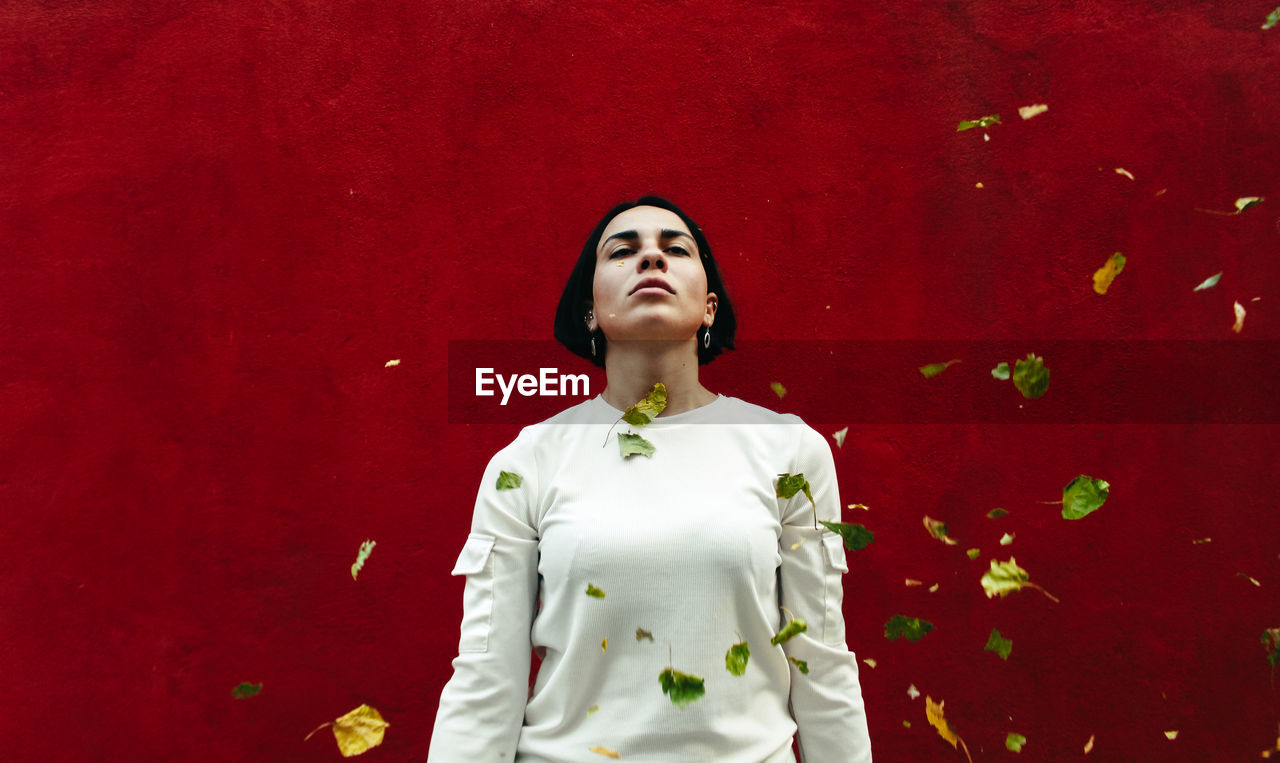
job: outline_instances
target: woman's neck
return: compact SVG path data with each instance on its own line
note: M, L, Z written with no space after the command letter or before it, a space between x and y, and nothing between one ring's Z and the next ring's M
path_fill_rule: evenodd
M603 399L614 407L623 410L648 396L656 382L662 382L667 390L667 404L662 415L673 415L698 408L715 400L716 396L700 384L698 376L698 363L695 339L676 342L647 341L635 342L609 342L606 352L606 387L602 394Z

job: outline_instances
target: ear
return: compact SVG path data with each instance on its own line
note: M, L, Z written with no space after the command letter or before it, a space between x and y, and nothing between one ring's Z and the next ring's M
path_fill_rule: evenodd
M588 299L584 301L583 313L587 329L589 333L593 333L598 330L599 325L598 321L594 315L592 300Z
M716 311L718 307L718 296L713 292L708 292L706 299L704 318L703 325L709 327L713 324Z

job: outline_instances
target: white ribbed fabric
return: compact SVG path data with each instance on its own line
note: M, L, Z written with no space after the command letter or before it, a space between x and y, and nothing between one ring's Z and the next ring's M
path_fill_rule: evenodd
M803 492L788 500L776 498L775 483L779 473L803 473L811 485L819 520L839 520L840 504L831 452L823 437L793 415L781 415L724 395L706 406L636 427L616 423L621 413L597 396L523 432L490 461L479 491L470 535L453 573L467 575L459 652L441 698L428 757L432 763L517 760L532 763L597 763L606 759L589 748L613 749L625 761L715 761L719 763L782 763L793 760L790 741L797 732L804 763L848 763L872 760L855 658L845 644L841 576L846 569L842 541L832 531L814 531L814 511ZM677 708L662 691L658 677L667 668L704 678L705 696ZM617 432L639 433L657 449L652 458L619 456ZM744 640L751 656L743 676L726 670L725 653ZM769 642L791 616L806 620L808 631L777 647ZM496 490L500 470L523 478L519 489ZM531 648L542 660L531 697L528 689ZM808 662L809 674L802 674L786 657ZM589 584L605 592L603 599L586 595ZM637 640L637 628L653 634Z

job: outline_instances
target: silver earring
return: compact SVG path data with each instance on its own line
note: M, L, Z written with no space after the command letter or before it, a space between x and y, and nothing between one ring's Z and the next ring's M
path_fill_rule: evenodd
M596 358L597 351L594 334L592 334L590 340L590 344L592 356Z
M703 343L703 347L709 349L711 339L710 338L710 327L707 327L704 336Z

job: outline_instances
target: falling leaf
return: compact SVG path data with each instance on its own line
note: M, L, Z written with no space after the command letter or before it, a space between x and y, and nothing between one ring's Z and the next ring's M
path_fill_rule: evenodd
M1036 584L1029 582L1029 574L1023 569L1017 566L1015 560L1012 556L1008 562L999 562L993 559L989 570L982 576L981 583L988 599L998 595L1002 598L1025 587L1036 589L1056 603L1060 603L1058 599Z
M862 550L874 540L874 533L859 523L845 523L821 521L822 526L840 535L843 539L846 548L853 551Z
M1027 120L1045 112L1049 109L1048 104L1035 104L1018 108L1019 115L1023 120Z
M838 447L842 447L848 431L848 426L831 435L835 441Z
M981 189L984 188L984 184L980 182L976 182L978 183L975 183L975 188Z
M1238 214L1255 205L1260 203L1265 199L1262 197L1240 197L1235 202L1235 206Z
M788 623L781 631L771 638L770 643L775 646L787 641L796 636L807 631L807 624L803 619L795 618Z
M1197 545L1201 544L1210 543L1212 539L1208 537L1204 537L1206 538L1196 539L1191 542Z
M980 555L980 550L977 548L971 548L966 551L967 556L971 560L976 560Z
M618 433L620 451L623 458L628 458L634 455L642 455L647 458L651 458L656 449L650 442L638 435L630 433Z
M988 519L997 519L1008 515L1010 513L1005 509L997 507L989 511L986 515Z
M871 658L867 658L862 661L873 669L877 667L877 661Z
M1237 301L1233 303L1235 322L1231 330L1236 333L1240 333L1243 327L1243 323L1246 316L1245 308Z
M930 535L936 539L942 541L948 545L957 545L958 541L948 537L948 528L946 524L940 521L932 519L927 515L923 517L923 524Z
M938 730L939 735L955 748L958 743L959 739L952 726L944 717L943 708L945 701L935 703L930 696L926 696L926 717L929 723Z
M749 647L747 642L743 642L730 647L725 656L725 661L726 669L732 674L736 676L740 676L744 675L750 655Z
M1178 730L1172 730L1170 731L1165 731L1164 734L1169 740L1175 740L1178 735Z
M367 704L363 704L332 722L332 728L338 748L344 757L351 757L361 754L383 742L385 730L389 725L382 717L378 711Z
M806 539L802 539L794 543L790 546L790 550L794 551L806 543Z
M636 641L639 642L644 639L648 639L651 643L654 641L653 635L647 630L637 627L635 635Z
M603 639L601 643L602 651L603 652L607 653L607 648L608 638L606 637L607 638Z
M589 717L600 710L599 705L595 705L587 710L587 716Z
M1200 291L1205 290L1217 285L1223 273L1220 272L1206 279L1192 290L1194 291Z
M1123 168L1115 168L1115 172L1126 177L1132 181L1135 180L1134 176L1130 172Z
M667 668L660 674L659 678L663 693L668 695L673 705L683 707L700 698L705 694L704 682L702 678L682 673L671 668Z
M793 475L785 473L778 475L778 480L776 488L776 497L787 499L794 497L797 493L802 491L816 509L810 486L803 473Z
M522 484L522 477L518 474L501 470L496 485L496 489L500 491L509 490L519 488Z
M1025 736L1014 732L1008 732L1006 739L1006 748L1011 751L1016 753L1020 753L1027 740Z
M994 652L1000 656L1002 660L1007 660L1011 652L1013 641L1003 638L998 629L993 628L990 635L987 643L983 650Z
M1072 520L1079 519L1089 514L1102 506L1108 498L1109 492L1109 483L1103 480L1095 479L1083 474L1075 478L1063 488L1062 507L1062 515L1064 519Z
M779 382L771 382L770 387L780 399L786 395L787 391L785 387Z
M351 567L351 573L354 581L357 577L376 544L374 540L367 540L361 544L361 546L358 551L357 558Z
M985 128L995 124L1001 123L999 114L992 114L973 120L964 120L958 123L957 132L971 129L975 127L981 127Z
M621 755L614 750L601 746L593 746L588 748L588 751L613 759L620 759Z
M1046 392L1049 385L1050 371L1044 366L1042 358L1029 353L1027 359L1016 361L1012 379L1015 386L1024 398L1031 399L1042 397Z
M912 684L907 688L907 693L910 699L914 700L921 696L921 692Z
M858 509L866 511L870 511L870 507L864 504L858 503L851 504L847 504L847 508L852 509Z
M924 582L917 580L909 578L905 580L905 586L909 587L918 586L922 586Z
M787 659L795 665L801 673L807 675L809 672L807 661L801 660L788 656Z
M931 586L928 589L930 593L934 593L939 589L940 585L940 584L936 583Z
M961 362L958 358L942 363L938 363L926 365L919 368L920 373L926 378L931 378L941 373L953 364Z
M601 599L605 598L606 595L604 591L590 583L588 583L585 593L589 596L594 598Z
M1247 580L1256 586L1260 588L1260 582L1256 579L1242 572L1238 572L1237 575Z
M1101 295L1105 295L1116 276L1123 270L1126 260L1122 253L1116 251L1101 268L1096 271L1093 277L1095 292Z
M1014 542L1015 536L1014 534L1006 533L1002 535L1002 536L999 542L1000 545L1005 546L1011 545Z
M1267 657L1268 664L1272 667L1276 667L1280 662L1280 628L1271 628L1264 631L1261 636L1261 641L1264 647L1264 650L1268 652Z
M1083 750L1086 755L1092 751L1094 744L1095 739L1095 735L1091 735L1089 739L1084 746Z
M239 699L249 698L257 695L261 690L264 684L260 683L255 684L243 682L231 690L232 698Z
M911 728L911 724L909 721L903 720L902 723L905 728Z
M646 398L627 408L623 415L622 420L635 426L643 426L648 424L665 409L667 401L667 390L663 383L657 382Z
M400 365L401 360L397 359L393 359L387 361L384 365L384 367L392 367Z
M1001 362L996 367L991 370L991 375L998 380L1008 380L1010 377L1010 368L1007 362Z
M1275 27L1280 21L1280 7L1278 7L1267 15L1263 24L1260 28L1263 30L1269 30ZM1280 749L1280 743L1278 743L1277 749Z
M914 642L920 641L926 634L934 629L934 625L930 622L917 618L911 618L901 615L894 615L884 624L884 634L887 640L894 640L898 638L904 638L909 641Z

